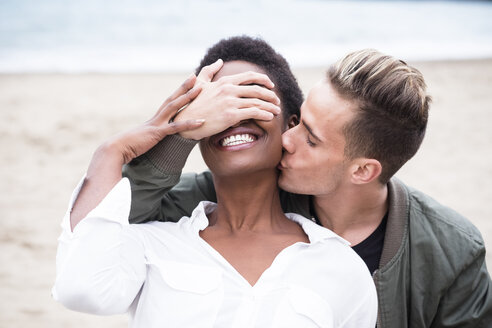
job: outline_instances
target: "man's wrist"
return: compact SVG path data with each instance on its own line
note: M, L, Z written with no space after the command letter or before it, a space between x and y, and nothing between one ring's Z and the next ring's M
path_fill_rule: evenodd
M179 133L179 136L184 139L195 141L195 145L201 138L192 130L190 131L183 131Z
M179 174L183 168L190 153L193 148L198 142L196 140L184 138L177 134L167 136L151 149L143 155L161 172L169 174Z

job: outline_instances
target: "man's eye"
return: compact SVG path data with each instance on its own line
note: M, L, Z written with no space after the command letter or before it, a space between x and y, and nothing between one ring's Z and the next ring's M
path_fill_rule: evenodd
M309 146L312 147L316 146L316 144L311 141L309 137L310 136L308 136L306 141Z

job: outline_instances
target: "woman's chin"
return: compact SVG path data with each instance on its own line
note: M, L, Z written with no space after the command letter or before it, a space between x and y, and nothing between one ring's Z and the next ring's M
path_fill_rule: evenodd
M257 181L257 178L253 178L253 176L260 176L269 177L267 176L277 177L279 173L278 169L276 164L272 166L273 165L252 166L251 163L226 163L229 165L216 165L212 167L209 167L213 175L218 177L227 178L248 178L252 180L252 182Z

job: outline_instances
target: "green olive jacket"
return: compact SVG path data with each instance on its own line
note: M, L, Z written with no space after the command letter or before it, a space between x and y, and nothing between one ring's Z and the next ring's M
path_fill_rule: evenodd
M372 275L377 288L379 304L378 328L473 327L492 328L492 282L486 267L484 242L480 233L474 225L455 211L440 204L428 196L407 186L397 179L393 179L388 183L389 211L383 249L379 267ZM132 186L132 203L130 221L134 224L153 220L166 221L177 221L183 216L189 216L200 200L217 201L210 172L181 175L181 170L195 142L172 136L165 139L150 151L124 167L123 174L130 179ZM281 200L284 211L298 213L309 218L309 196L293 194L280 191Z

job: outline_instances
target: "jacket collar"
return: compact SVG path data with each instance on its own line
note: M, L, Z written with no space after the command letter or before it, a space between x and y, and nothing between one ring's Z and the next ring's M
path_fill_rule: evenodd
M385 267L398 254L400 249L404 248L404 243L408 235L409 213L410 209L408 192L403 183L399 180L393 177L388 184L388 200L389 204L388 211L388 217L383 248L379 265L380 269Z

